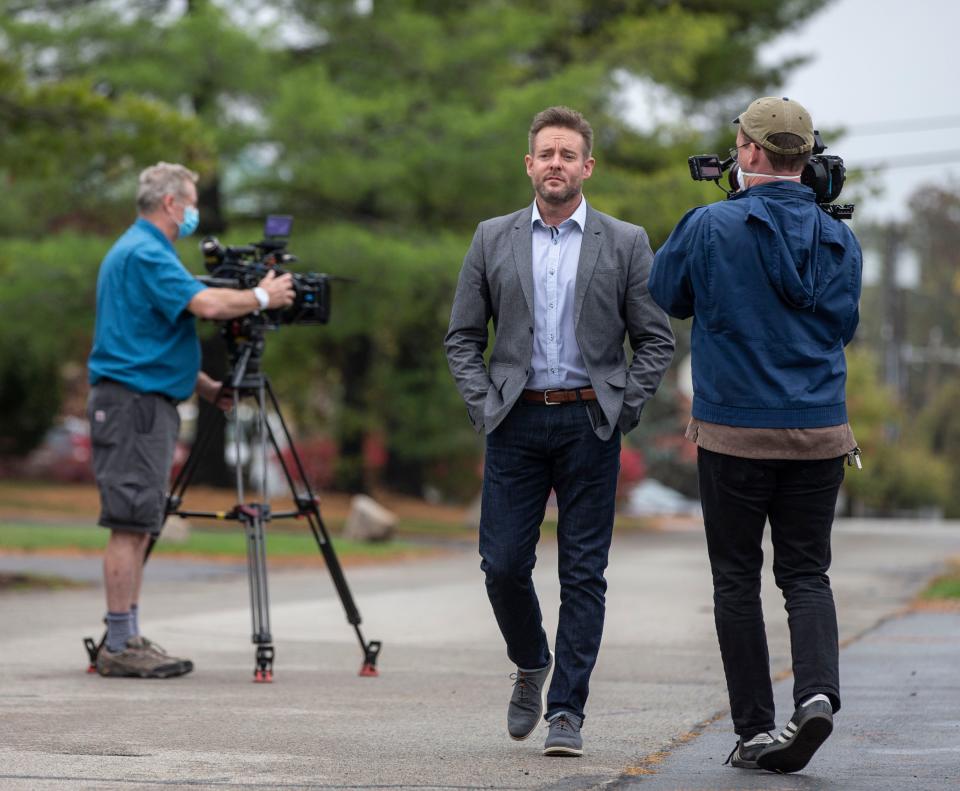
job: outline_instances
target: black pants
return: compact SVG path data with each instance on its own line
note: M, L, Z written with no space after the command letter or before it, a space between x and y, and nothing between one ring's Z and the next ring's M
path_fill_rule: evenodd
M769 517L774 554L773 569L776 583L784 595L791 643L795 705L818 692L829 696L835 711L839 709L838 632L835 606L827 573L831 561L830 536L838 491L844 475L843 457L815 461L753 460L698 449L698 469L707 543L713 577L715 620L736 734L746 737L775 728L775 712L760 592L763 557L761 542L766 521Z

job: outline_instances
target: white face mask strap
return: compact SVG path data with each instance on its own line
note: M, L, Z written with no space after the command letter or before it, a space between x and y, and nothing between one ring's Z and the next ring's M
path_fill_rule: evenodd
M740 172L743 176L752 177L760 177L771 178L781 180L793 180L798 181L801 179L801 175L782 175L750 172L749 172L741 170Z

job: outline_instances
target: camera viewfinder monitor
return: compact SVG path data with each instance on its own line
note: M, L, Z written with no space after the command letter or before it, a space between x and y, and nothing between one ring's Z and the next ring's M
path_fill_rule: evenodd
M716 155L699 155L688 158L691 175L694 180L716 180L720 178L723 171L723 167Z
M291 232L293 219L293 215L268 215L265 221L264 232L265 238L288 237Z

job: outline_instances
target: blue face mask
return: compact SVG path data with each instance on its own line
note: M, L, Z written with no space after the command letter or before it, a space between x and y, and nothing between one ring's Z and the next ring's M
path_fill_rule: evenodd
M190 235L196 231L199 223L199 212L197 208L192 206L186 206L184 210L184 218L182 222L178 224L178 238L183 238Z

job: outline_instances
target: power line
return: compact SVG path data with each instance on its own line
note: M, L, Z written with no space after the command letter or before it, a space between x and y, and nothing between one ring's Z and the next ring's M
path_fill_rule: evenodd
M921 118L901 119L853 124L846 127L845 137L864 136L869 136L907 132L946 130L960 128L960 115Z
M960 162L960 149L951 151L899 154L887 159L868 160L861 162L846 162L848 169L852 170L871 171L908 168Z

